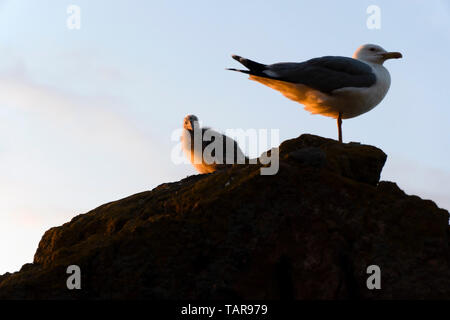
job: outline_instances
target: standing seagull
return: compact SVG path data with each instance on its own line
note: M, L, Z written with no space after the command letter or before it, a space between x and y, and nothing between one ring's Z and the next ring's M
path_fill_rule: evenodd
M196 169L200 173L211 173L224 168L228 165L237 164L244 164L249 161L241 150L236 141L225 135L206 127L201 128L197 116L193 115L187 115L183 121L183 131L181 137L181 143L182 149L185 155Z
M249 79L257 81L278 91L288 98L303 104L306 110L314 114L319 114L337 119L339 141L342 142L342 119L352 118L367 112L380 103L385 96L390 86L390 75L388 71L383 65L384 61L394 58L401 58L402 54L398 52L388 52L378 45L366 44L358 48L352 58L337 56L326 56L312 59L299 63L277 63L269 65L262 64L235 55L231 56L250 70L227 69L242 72L250 75Z

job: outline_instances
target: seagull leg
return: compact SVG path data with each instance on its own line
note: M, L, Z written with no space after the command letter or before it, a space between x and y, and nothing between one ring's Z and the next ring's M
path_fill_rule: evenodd
M343 143L342 142L342 112L339 112L339 114L337 120L338 132L338 136L339 142Z

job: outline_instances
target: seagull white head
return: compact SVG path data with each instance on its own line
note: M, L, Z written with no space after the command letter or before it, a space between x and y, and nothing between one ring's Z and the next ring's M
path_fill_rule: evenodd
M199 124L197 116L193 115L187 115L184 119L183 124L183 128L187 130L194 130L194 128L198 128L199 126Z
M386 60L396 58L394 59L402 58L402 54L398 52L389 52L384 49L380 46L373 44L366 44L359 47L354 53L353 58L367 62L382 65Z

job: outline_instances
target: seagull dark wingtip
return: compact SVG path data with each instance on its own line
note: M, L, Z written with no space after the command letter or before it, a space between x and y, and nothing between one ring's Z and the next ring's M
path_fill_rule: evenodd
M241 57L239 55L233 54L232 53L231 57L236 60L239 61L240 61Z

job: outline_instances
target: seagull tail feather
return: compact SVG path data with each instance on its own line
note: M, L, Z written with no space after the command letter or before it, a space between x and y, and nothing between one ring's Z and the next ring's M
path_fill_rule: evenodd
M234 71L243 73L248 74L250 74L250 71L246 70L231 68L226 68L226 70Z
M247 59L237 55L232 55L232 58L239 62L250 70L249 71L244 73L253 74L258 74L262 72L262 71L266 69L266 65Z

